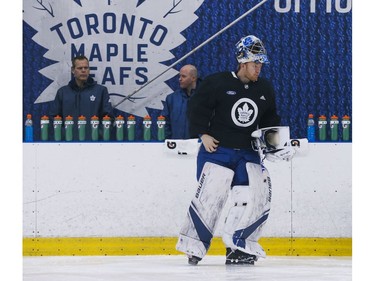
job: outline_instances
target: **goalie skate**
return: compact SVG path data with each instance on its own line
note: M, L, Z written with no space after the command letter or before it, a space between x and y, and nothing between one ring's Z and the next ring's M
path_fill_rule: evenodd
M254 265L255 261L257 261L257 256L245 253L241 251L237 250L233 250L230 248L226 248L226 265Z
M197 265L199 261L203 260L202 259L198 257L194 256L188 256L188 264L193 265Z

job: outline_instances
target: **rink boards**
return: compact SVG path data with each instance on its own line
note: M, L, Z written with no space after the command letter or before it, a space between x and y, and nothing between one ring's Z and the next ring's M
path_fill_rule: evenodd
M176 254L175 245L179 229L196 186L195 179L195 155L169 155L164 152L162 143L24 143L23 148L24 157L23 166L23 219L24 255L131 255L154 254ZM268 255L351 255L352 219L352 210L351 143L311 143L307 155L294 158L292 162L275 164L267 163L273 183L273 197L271 213L261 243ZM214 242L208 253L214 255L223 253L223 246L220 237L224 217L222 217L215 235Z

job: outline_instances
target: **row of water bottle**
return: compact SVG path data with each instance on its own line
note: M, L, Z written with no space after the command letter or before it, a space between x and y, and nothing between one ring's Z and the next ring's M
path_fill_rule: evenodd
M80 116L76 121L71 116L67 116L64 121L60 116L55 116L53 119L53 141L63 141L62 136L64 132L64 141L73 141L73 127L77 125L78 131L78 141L99 141L99 135L98 131L100 124L100 119L96 116L91 117L90 123L88 125L84 116ZM120 115L115 118L114 123L116 130L116 141L125 141L125 121L123 116ZM31 114L27 114L25 124L25 142L34 142L34 126ZM50 122L48 116L42 116L40 122L40 141L48 141ZM126 121L127 141L135 141L135 134L136 120L134 116L130 115ZM112 121L109 116L105 116L101 121L103 132L103 141L110 141ZM148 115L143 118L143 141L151 141L151 128L152 122L151 117ZM165 137L165 117L159 115L157 122L158 129L157 136L158 141L164 141ZM91 132L91 136L86 136L86 126L90 126Z
M314 114L309 114L308 118L307 127L307 138L309 142L322 141L320 142L330 141L335 142L342 141L347 142L351 141L350 126L351 122L349 116L345 115L340 120L336 115L332 115L328 121L326 115L320 115L317 121L314 118ZM339 130L341 130L341 139L340 134Z

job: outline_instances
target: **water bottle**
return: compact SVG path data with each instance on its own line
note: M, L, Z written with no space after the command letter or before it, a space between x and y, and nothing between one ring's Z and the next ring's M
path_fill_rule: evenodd
M91 140L94 141L98 141L99 137L99 122L100 124L99 119L98 117L94 115L94 116L91 117L91 122L90 120L91 126Z
M314 118L313 114L309 114L308 118L307 127L307 137L309 142L314 142L315 140L315 125Z
M31 114L27 114L25 124L25 142L33 142L33 125L32 116Z
M135 139L135 123L136 125L135 117L132 115L130 115L129 117L128 115L127 124L128 140L130 141L134 141Z
M110 140L111 124L111 118L107 115L105 115L102 120L103 130L103 141L108 141Z
M157 130L158 134L158 140L160 141L164 141L165 139L165 123L166 125L165 117L163 116L159 116L157 121L158 131Z
M56 116L55 116L53 121L54 133L54 140L57 141L61 141L62 137L61 130L62 132L62 117L58 115Z
M318 122L319 134L319 140L322 141L326 141L327 133L327 128L326 130L327 125L327 121L326 116L322 115L319 118Z
M331 141L338 141L338 123L339 125L338 117L336 115L332 115L330 119L330 133Z
M49 130L48 132L49 126L49 117L45 115L41 117L40 126L41 124L41 139L42 141L46 141L48 140L48 136Z
M78 131L79 141L85 141L86 137L86 123L87 125L86 117L82 115L78 117Z
M346 115L344 115L342 121L342 137L343 141L350 141L350 123L351 125L350 117Z
M65 140L68 141L72 141L73 139L73 128L74 124L73 117L69 115L65 118Z
M115 120L116 128L116 140L119 141L123 141L124 137L124 126L125 120L124 122L124 117L120 115L118 115Z
M151 123L152 125L151 117L148 115L146 115L143 120L143 137L144 141L150 141L151 139Z

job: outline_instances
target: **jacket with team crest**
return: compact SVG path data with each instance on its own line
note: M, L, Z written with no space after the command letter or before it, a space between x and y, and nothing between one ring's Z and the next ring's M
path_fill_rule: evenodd
M64 120L69 115L73 117L74 124L74 138L76 141L78 133L77 126L78 117L82 115L86 118L87 123L86 128L86 139L90 140L90 120L93 115L97 116L101 120L106 115L110 116L113 120L113 109L110 100L108 90L107 88L96 83L90 76L82 89L78 87L74 78L69 83L58 90L55 98L51 105L50 112L51 119L52 118L57 115L61 116Z

